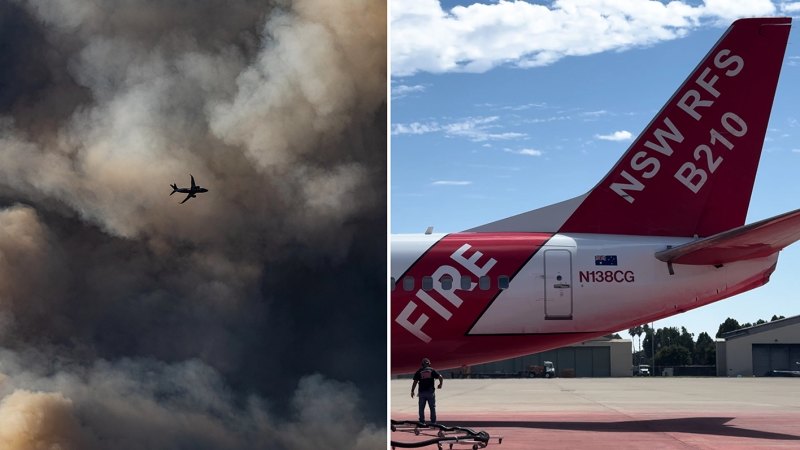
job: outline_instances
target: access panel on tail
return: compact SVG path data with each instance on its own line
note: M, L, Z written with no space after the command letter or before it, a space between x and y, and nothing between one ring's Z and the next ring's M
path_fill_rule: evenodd
M469 231L519 232L523 231L592 233L657 236L709 236L744 224L791 24L791 18L738 19L727 31L598 185L585 195L562 203L480 226Z

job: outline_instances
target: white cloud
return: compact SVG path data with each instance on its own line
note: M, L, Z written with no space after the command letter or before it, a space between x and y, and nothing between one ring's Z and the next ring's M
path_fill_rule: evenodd
M516 150L506 148L505 151L511 153L527 156L541 156L545 153L543 152L535 149L527 148Z
M769 0L704 0L705 5L699 7L704 18L715 20L719 23L727 26L734 20L744 17L762 16L775 14L775 5Z
M500 109L506 110L515 111L523 111L535 108L538 109L544 108L548 105L543 102L541 103L529 103L520 105L512 106L505 106Z
M781 11L784 13L791 13L800 12L800 2L790 2L786 3L782 3L780 6Z
M464 137L474 142L482 142L492 140L507 140L518 139L526 136L525 134L514 132L493 132L489 130L499 128L499 125L491 125L500 118L496 116L491 117L473 118L468 118L467 120L446 125L443 128L446 134L450 136L455 136Z
M441 130L441 127L436 122L424 123L414 122L409 124L392 124L392 135L400 135L407 134L418 135L436 132Z
M787 62L788 66L790 66L794 67L800 65L800 56L790 56L787 58Z
M432 185L439 186L462 186L471 185L473 181L457 180L439 180L431 183Z
M499 116L489 116L487 117L469 117L459 121L443 124L434 121L426 123L415 122L407 124L392 124L392 135L398 135L409 134L416 135L440 132L449 137L458 137L465 138L473 142L484 142L488 141L521 139L528 136L524 133L500 131L501 126L498 122Z
M557 121L568 120L572 120L574 117L567 115L560 115L556 116L551 116L542 118L538 118L526 119L524 122L534 124L541 123L545 123Z
M610 113L606 110L598 110L594 111L588 111L580 113L581 116L586 117L590 117L594 118L609 115Z
M770 0L733 1L729 0L706 0L704 4L695 6L683 1L629 0L558 0L549 5L504 0L460 6L444 11L439 0L408 0L390 2L392 76L408 76L420 71L435 73L452 72L484 72L504 63L528 68L550 64L566 56L588 55L611 50L618 50L647 45L684 36L694 28L706 22L728 23L739 17L774 14L776 7ZM794 10L796 3L782 5L783 11Z
M422 85L415 85L411 86L407 85L392 86L391 94L393 99L398 99L414 93L424 92L426 89L426 87Z
M610 134L604 135L595 135L595 138L602 140L615 141L626 141L631 140L633 136L632 133L626 130L622 130L620 131L616 131Z

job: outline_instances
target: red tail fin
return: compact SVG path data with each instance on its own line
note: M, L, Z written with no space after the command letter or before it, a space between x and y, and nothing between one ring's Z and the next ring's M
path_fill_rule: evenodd
M709 236L744 224L774 95L791 24L791 18L740 19L732 25L601 182L587 194L566 202L476 228L475 231L523 231L527 224L548 223L556 229L546 231L641 235L686 236ZM561 217L543 217L555 214Z

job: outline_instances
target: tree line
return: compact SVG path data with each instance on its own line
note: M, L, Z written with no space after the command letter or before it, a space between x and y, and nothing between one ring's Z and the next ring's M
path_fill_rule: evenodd
M653 361L653 351L655 351L655 363L660 366L709 365L714 365L716 361L716 349L714 341L707 332L702 332L694 340L694 333L689 333L685 327L665 327L654 330L647 323L628 329L629 334L635 338L634 343L633 364L647 364ZM719 327L716 337L720 338L725 333L766 323L766 320L760 319L754 323L740 323L732 318L727 318ZM770 321L786 318L784 316L773 315Z

